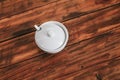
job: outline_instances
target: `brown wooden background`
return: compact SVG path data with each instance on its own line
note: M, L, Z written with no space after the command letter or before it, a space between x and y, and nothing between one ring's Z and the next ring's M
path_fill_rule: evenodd
M0 0L0 80L120 80L120 0ZM56 20L61 22L66 25L70 35L69 41L65 49L61 52L55 55L47 54L39 49L36 45L34 41L34 34L35 30L33 26L35 24L40 24L44 22L51 20Z

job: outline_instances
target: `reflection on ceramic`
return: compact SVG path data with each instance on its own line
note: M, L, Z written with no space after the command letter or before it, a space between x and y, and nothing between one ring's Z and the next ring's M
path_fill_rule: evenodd
M66 45L68 41L68 31L65 26L61 23L56 21L49 21L47 22L46 22L42 24L39 26L35 25L34 27L36 28L35 37L35 41L38 47L44 51L50 53L57 53L64 49L64 48Z

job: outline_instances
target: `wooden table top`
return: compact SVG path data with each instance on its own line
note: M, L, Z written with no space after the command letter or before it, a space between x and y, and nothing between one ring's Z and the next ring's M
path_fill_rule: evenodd
M0 80L120 80L120 0L0 0ZM68 43L64 50L54 55L48 54L39 49L35 43L34 38L35 30L33 26L35 24L39 25L45 22L51 20L58 21L66 25L70 35Z

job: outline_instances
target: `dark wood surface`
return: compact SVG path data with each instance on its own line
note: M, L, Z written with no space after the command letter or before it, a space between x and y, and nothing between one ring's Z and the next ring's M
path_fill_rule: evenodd
M0 80L120 80L120 0L0 0ZM67 28L70 34L68 43L64 50L54 55L48 54L40 50L36 45L34 39L35 30L33 26L35 24L39 25L44 22L51 20L56 20L62 22Z

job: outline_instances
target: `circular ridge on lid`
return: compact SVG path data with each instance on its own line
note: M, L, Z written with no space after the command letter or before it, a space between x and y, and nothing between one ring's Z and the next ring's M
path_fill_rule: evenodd
M55 21L49 21L47 22L46 22L39 26L40 28L41 26L41 30L36 31L35 36L35 40L39 48L40 48L45 51L49 53L56 53L62 50L65 46L68 40L68 32L64 25L59 22Z

